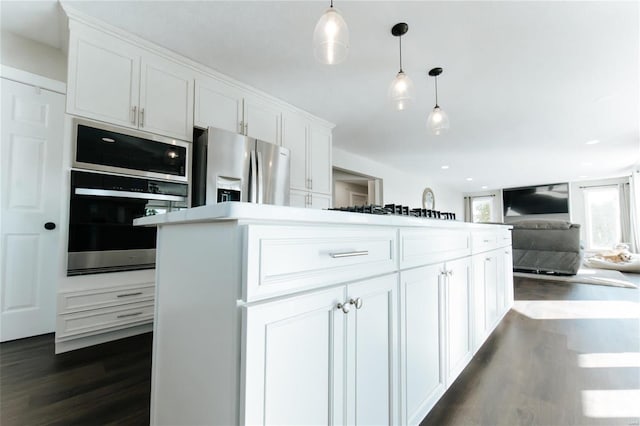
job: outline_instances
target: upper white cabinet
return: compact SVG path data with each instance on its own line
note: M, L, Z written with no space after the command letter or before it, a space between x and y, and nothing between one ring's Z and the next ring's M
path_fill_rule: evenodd
M192 140L193 107L193 74L190 69L118 38L71 21L71 30L69 52L67 107L68 113L107 122L126 127L135 128L183 140Z
M202 76L197 79L195 85L195 108L194 125L201 128L214 127L245 135L268 142L280 144L280 128L281 112L277 106L257 96L252 95L222 80Z
M331 151L332 141L331 130L307 119L302 115L291 112L284 112L282 120L282 146L289 149L291 153L291 159L290 186L292 191L302 191L306 193L304 206L314 208L327 208L331 207L332 181L331 174L332 160ZM292 198L292 206L301 205L295 203Z

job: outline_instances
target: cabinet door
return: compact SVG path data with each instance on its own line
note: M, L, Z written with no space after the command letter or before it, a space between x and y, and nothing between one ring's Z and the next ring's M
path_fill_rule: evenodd
M308 138L308 121L302 117L292 113L284 113L282 125L282 146L290 150L291 167L290 170L290 188L300 190L308 190L308 180L306 172L307 168Z
M469 284L470 258L464 258L455 261L446 263L447 278L446 282L447 342L447 387L455 379L471 359L470 307L470 288Z
M348 327L347 338L348 355L347 362L347 423L355 425L394 425L399 423L397 402L398 388L398 338L397 334L398 274L394 274L375 279L347 285L347 300L352 301L351 310L347 316Z
M471 300L472 320L473 342L473 350L476 351L483 343L487 335L486 313L485 286L485 256L482 254L473 256L472 261Z
M82 38L72 31L70 41L68 82L67 105L67 113L95 119L122 126L137 128L137 115L134 110L138 105L140 62L140 52L132 46L106 34L98 34L89 38Z
M243 361L245 398L241 414L241 424L261 425L344 424L344 364L345 340L344 327L347 316L335 306L345 300L345 286L248 307L244 311L244 323L246 327L245 357Z
M502 267L500 273L501 274L500 278L503 282L502 289L503 287L503 296L501 300L501 314L509 310L513 304L514 293L513 272L513 264L511 247L507 247L502 249L501 248L500 256L502 260Z
M241 91L226 83L210 78L203 78L195 80L195 92L194 125L201 128L215 127L236 133L243 133L244 129L241 128L240 124L242 120L243 108L243 97Z
M315 125L311 125L310 130L310 137L309 170L308 174L310 179L310 189L314 192L329 194L332 192L332 179L331 175L332 169L331 145L332 141L331 132L327 129Z
M331 207L331 195L318 194L314 193L311 196L311 208L318 209L327 209Z
M402 419L401 424L418 425L444 392L446 388L444 361L444 290L441 278L442 265L433 265L401 272L400 304L401 308L401 345Z
M193 136L193 77L189 69L175 63L147 53L143 56L141 64L140 95L139 128L146 131L187 141L191 141Z
M484 271L485 293L485 305L486 309L485 313L486 317L486 333L489 334L492 330L497 321L498 317L498 261L495 250L494 252L483 253L484 261Z
M290 193L290 201L289 205L293 207L297 207L306 208L307 206L308 195L310 195L305 191L301 191L291 190Z
M254 97L245 97L244 102L244 117L245 133L247 136L271 143L280 144L280 127L281 113L279 109L265 101Z

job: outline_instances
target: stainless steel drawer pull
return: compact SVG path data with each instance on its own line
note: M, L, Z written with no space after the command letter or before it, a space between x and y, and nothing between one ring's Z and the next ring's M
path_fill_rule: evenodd
M491 262L493 260L490 258L485 258L486 263L487 262Z
M485 243L489 243L491 241L487 239L486 239L482 241Z
M134 312L136 313L131 313L119 315L117 317L118 319L123 318L129 317L138 316L143 314L143 312Z
M365 256L369 254L368 251L364 250L366 251L354 251L350 252L334 253L329 253L329 255L333 258L355 257L358 256Z
M141 295L144 293L140 292L133 292L135 293L131 293L121 294L117 295L117 298L129 297Z

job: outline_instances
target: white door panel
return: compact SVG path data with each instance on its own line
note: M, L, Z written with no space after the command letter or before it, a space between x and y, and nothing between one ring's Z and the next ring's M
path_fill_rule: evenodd
M55 331L55 299L59 244L59 228L45 231L44 224L48 222L59 224L62 175L64 96L53 92L2 79L2 125L0 158L2 194L0 200L0 249L1 281L0 304L2 324L0 331L0 342Z
M290 186L292 189L305 190L309 189L306 174L307 164L308 140L307 136L308 122L303 117L290 113L283 114L282 135L282 146L290 150Z
M328 194L332 194L332 177L331 179L332 168L331 145L332 141L331 132L324 129L312 126L310 133L310 149L309 162L311 185L310 189L314 192L318 192Z
M195 83L195 113L194 125L203 128L213 127L222 129L236 133L243 133L243 129L239 128L242 120L243 104L243 100L241 92L225 83L211 79L198 79Z
M250 137L264 141L280 145L280 126L281 112L271 105L264 101L253 98L244 98L244 116L245 134Z

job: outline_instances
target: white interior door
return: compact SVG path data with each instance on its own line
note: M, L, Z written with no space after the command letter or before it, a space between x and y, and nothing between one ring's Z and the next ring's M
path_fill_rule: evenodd
M62 177L62 159L65 97L60 94L7 80L1 78L2 100L2 121L0 155L1 172L0 179L1 194L0 201L0 259L1 265L0 302L1 314L0 341L6 341L55 331L56 299L59 230ZM56 224L55 229L45 230L46 223Z

